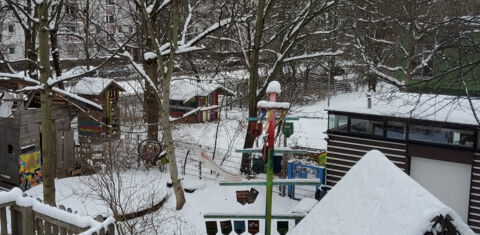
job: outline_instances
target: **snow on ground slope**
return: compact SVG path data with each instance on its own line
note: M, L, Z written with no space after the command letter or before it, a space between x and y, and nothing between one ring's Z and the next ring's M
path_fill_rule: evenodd
M198 178L184 177L184 185L202 184L201 188L192 193L186 193L186 203L180 212L175 210L175 197L172 189L165 187L169 175L152 169L147 171L130 170L122 174L122 190L117 190L121 195L123 206L132 205L127 209L139 208L148 203L153 199L159 201L167 194L169 195L167 202L160 210L151 214L154 224L158 225L157 231L153 229L144 230L139 234L176 234L189 235L206 234L204 214L217 212L238 214L243 213L264 213L265 207L265 187L253 187L260 192L254 204L242 205L236 201L236 190L250 190L250 186L237 187L219 186L218 182L208 181L199 181ZM56 180L57 196L57 205L64 205L81 215L86 215L94 217L99 214L105 216L112 214L106 202L100 199L100 191L93 189L90 181L86 180L87 177L71 177ZM273 199L273 213L290 213L299 202L274 194ZM42 198L42 187L36 186L25 193L37 198ZM261 230L265 227L261 221ZM152 194L156 197L151 198ZM293 226L293 220L290 225Z
M432 227L431 220L438 215L450 215L454 220L453 222L462 234L474 234L471 230L454 211L441 202L392 163L380 151L374 150L367 153L336 185L298 225L287 234L294 235L317 234L342 235L359 234L380 235L387 234L410 235L423 234Z

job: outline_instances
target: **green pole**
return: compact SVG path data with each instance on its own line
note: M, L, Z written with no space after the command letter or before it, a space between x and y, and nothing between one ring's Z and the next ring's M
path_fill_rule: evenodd
M266 192L266 212L265 229L265 233L266 235L270 235L271 234L271 230L272 208L272 204L273 184L273 156L272 150L268 150L267 171Z
M265 235L270 235L271 233L272 202L273 186L273 153L274 149L275 129L276 110L271 108L270 112L269 117L267 144L268 151L267 154L267 171L266 194L266 202L265 225ZM273 91L268 92L269 89L267 87L267 92L269 96L269 102L276 102L277 92ZM268 85L270 86L273 82Z

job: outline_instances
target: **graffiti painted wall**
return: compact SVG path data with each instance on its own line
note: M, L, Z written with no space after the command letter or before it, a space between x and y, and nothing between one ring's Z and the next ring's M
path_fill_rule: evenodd
M31 153L25 154L19 156L19 162L20 186L22 190L27 190L34 186L38 185L38 184L42 183L43 179L41 167L40 151Z

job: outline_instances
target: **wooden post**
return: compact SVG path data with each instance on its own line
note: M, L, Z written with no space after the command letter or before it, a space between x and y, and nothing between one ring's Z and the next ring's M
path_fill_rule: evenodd
M107 235L115 235L115 227L113 223L111 224L109 224L108 227Z
M21 221L22 231L23 233L21 234L28 235L35 235L34 226L34 221L33 208L31 207L20 207L21 209L21 217L22 223Z
M199 179L202 179L202 163L203 162L199 161Z
M21 234L21 225L18 216L18 212L12 207L14 206L10 206L11 224L11 228L12 234Z
M6 207L2 207L1 209L0 207L0 235L7 235L7 222Z

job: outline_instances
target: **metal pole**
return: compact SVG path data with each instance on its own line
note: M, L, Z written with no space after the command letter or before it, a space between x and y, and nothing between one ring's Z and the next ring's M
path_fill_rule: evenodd
M283 154L282 163L281 162L282 166L281 174L283 178L287 178L287 164L288 162L287 157L287 153L285 153ZM280 196L285 197L286 195L286 187L285 185L281 185L280 188ZM284 134L284 147L287 147L287 138Z
M269 120L268 137L267 141L268 145L267 170L266 195L266 207L265 230L265 235L271 235L272 204L273 184L273 152L275 133L275 122L276 112L275 108L270 110ZM276 93L269 93L269 102L276 102Z

